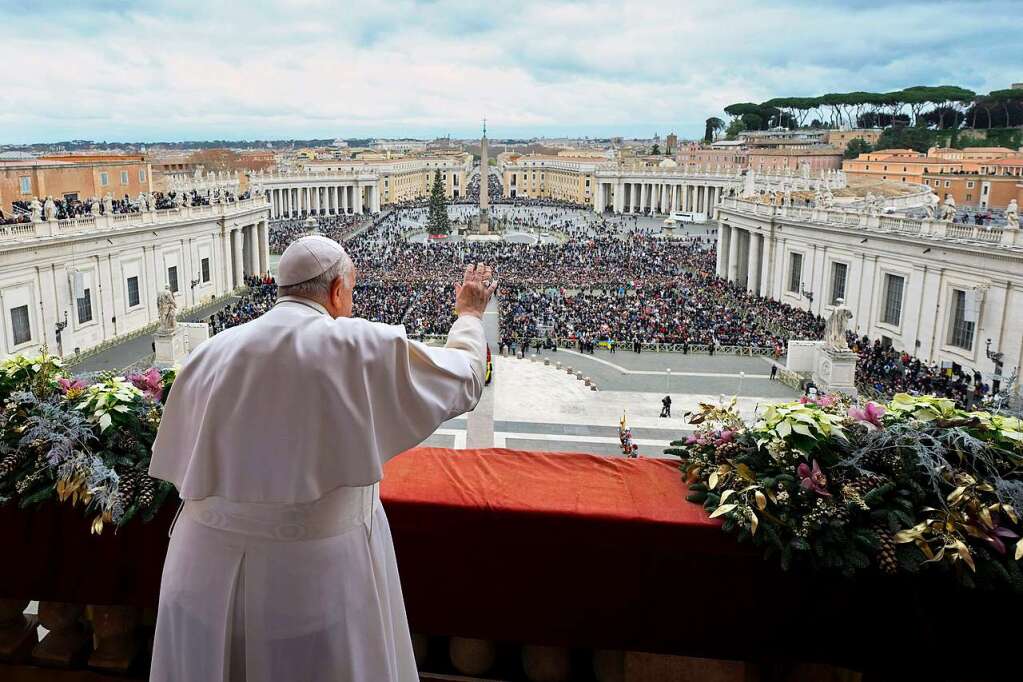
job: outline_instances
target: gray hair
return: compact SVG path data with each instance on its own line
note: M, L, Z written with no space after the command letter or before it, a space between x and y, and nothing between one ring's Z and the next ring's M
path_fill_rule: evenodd
M299 283L278 288L278 296L296 296L316 300L328 300L331 285L336 278L341 277L348 288L354 287L354 265L349 255L344 251L338 262L316 277Z

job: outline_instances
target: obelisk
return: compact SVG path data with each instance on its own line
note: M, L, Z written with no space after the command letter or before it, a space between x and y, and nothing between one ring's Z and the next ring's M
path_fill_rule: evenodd
M484 116L483 123L483 132L481 140L480 181L479 204L479 234L489 234L489 198L488 194L489 180L489 172L488 145L486 133L486 120Z

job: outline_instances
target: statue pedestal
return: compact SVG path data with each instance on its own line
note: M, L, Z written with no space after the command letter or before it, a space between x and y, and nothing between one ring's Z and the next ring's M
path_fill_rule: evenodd
M854 397L858 394L855 384L855 373L857 354L849 350L840 350L823 346L816 350L814 367L812 377L819 390L825 393L843 393Z
M209 326L205 323L195 323L179 322L173 330L159 330L154 334L155 348L155 354L154 365L160 368L168 368L178 363L200 344L209 338Z
M163 369L174 366L187 355L185 343L186 333L182 328L176 327L172 330L159 330L154 335L155 351L154 366Z

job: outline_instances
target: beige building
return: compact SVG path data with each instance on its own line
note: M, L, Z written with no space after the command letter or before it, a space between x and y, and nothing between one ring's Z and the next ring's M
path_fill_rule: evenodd
M139 193L153 191L151 166L144 156L115 155L48 156L28 161L0 162L0 208L9 215L14 201L30 201L37 196L41 201L49 195L55 199L85 200L94 197L101 198L108 194L117 199L128 197L135 198Z
M423 199L429 195L436 174L440 174L447 198L453 200L463 199L467 192L468 179L473 167L472 156L461 151L417 156L368 159L346 159L306 161L296 170L289 172L257 172L249 175L250 186L270 199L273 218L379 212L382 206Z
M505 198L545 198L585 205L593 205L594 174L599 166L607 162L606 155L588 155L575 157L561 154L555 155L531 155L525 156L513 153L498 154L497 167L502 179L503 194Z
M826 135L826 143L833 146L843 151L853 139L861 139L873 146L880 138L882 129L873 128L869 129L829 130Z

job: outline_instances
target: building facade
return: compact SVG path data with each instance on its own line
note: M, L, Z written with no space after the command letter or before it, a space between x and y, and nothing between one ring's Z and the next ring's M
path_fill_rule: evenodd
M996 369L986 351L1003 353L1003 376L1020 371L1023 352L1023 282L1023 234L1019 230L993 229L945 222L821 209L769 206L727 197L718 207L717 274L754 292L828 317L840 297L853 312L850 329L930 362L956 363L991 376Z
M967 205L982 208L1005 208L1012 199L1019 199L1018 185L1023 179L1023 154L1006 148L982 148L950 149L932 148L926 154L906 149L886 150L858 155L856 159L846 160L842 167L848 176L916 183L928 186L943 200L952 195L958 205Z
M472 155L459 153L425 157L326 160L306 162L300 169L290 172L253 173L248 176L253 191L264 193L271 201L273 218L297 217L307 215L322 215L375 213L381 210L382 206L423 199L429 196L436 173L440 174L447 199L462 200L466 195L469 177L472 171Z
M103 215L57 221L0 225L4 245L0 253L0 356L37 353L44 345L52 352L68 356L157 323L157 293L168 286L173 291L180 311L210 301L243 286L245 275L269 272L269 205L263 197L236 202L141 213Z
M56 199L83 200L95 197L101 198L109 194L114 198L121 199L127 196L133 199L140 193L153 191L152 168L144 156L91 155L41 157L30 161L0 162L0 208L9 215L14 201L29 201L38 196L42 202L48 195Z
M736 195L751 185L754 191L812 191L821 180L834 189L845 186L844 177L837 171L822 170L804 175L791 169L778 172L741 171L733 167L690 165L682 166L666 159L655 165L638 164L629 166L589 158L581 159L559 156L501 153L497 160L497 169L502 178L502 190L504 198L549 198L590 207L597 212L668 214L676 210L711 214L713 206L723 197Z

